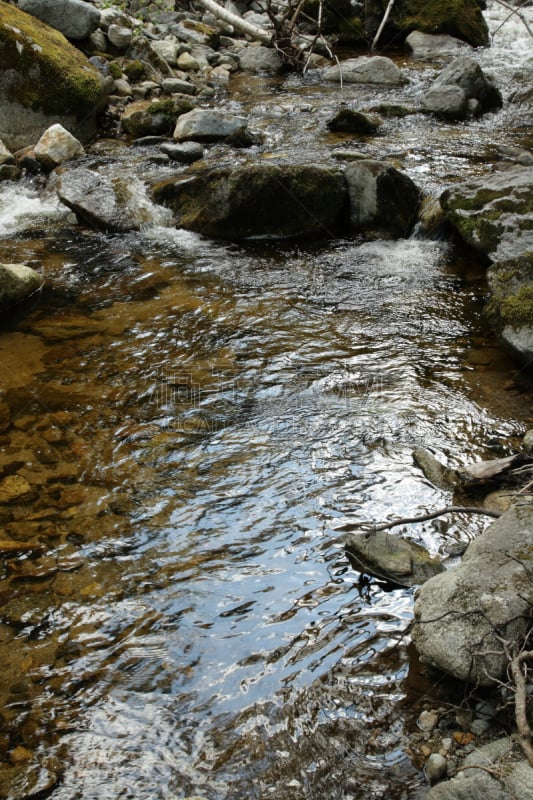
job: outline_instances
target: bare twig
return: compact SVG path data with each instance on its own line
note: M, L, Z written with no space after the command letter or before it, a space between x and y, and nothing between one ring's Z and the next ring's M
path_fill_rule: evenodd
M390 529L399 525L421 522L430 520L449 513L474 513L481 514L496 518L501 517L501 512L493 511L487 509L476 507L450 506L440 510L422 515L410 517L399 518L391 522L377 525L371 522L347 523L336 529L343 531L353 530L357 528L366 528L374 532Z
M371 45L371 50L375 49L388 19L391 11L394 4L395 0L389 0L388 4L381 22L373 41Z
M533 30L529 26L528 22L525 18L523 14L520 13L520 8L527 5L528 0L525 0L517 9L504 0L494 0L498 3L510 11L510 13L497 29L493 32L492 37L494 37L513 15L518 16L521 21L524 25L529 34L529 35L533 37Z
M519 738L519 742L530 766L533 766L533 752L532 735L527 716L527 693L526 678L523 669L524 663L529 660L533 660L533 651L522 651L511 659L510 666L511 674L516 687L515 696L515 715Z

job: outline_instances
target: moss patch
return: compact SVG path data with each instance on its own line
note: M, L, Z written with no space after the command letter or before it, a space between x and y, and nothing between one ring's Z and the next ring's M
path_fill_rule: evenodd
M5 2L0 2L0 91L10 102L19 104L34 111L41 111L47 114L71 114L80 118L95 108L102 96L102 82L99 74L82 53L70 44L63 35L34 17Z
M395 9L393 16L406 35L414 30L419 30L425 33L434 34L439 33L451 35L466 41L475 46L486 46L489 42L488 30L477 0L449 0L445 3L440 0L401 0Z
M499 330L507 325L516 329L525 325L533 326L533 252L528 252L517 258L497 263L490 268L488 276L491 293L491 298L486 308L486 313Z

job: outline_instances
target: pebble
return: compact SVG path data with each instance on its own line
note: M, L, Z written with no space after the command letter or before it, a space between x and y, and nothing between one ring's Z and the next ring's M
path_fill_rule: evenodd
M432 753L429 757L425 767L425 775L431 785L441 780L446 776L447 768L447 759L438 753Z
M437 711L433 710L428 711L424 710L420 715L417 721L418 726L422 731L430 732L434 730L438 723L439 719L439 715Z

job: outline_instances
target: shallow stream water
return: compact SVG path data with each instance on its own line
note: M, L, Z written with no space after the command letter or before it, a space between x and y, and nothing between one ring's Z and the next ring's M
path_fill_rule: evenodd
M351 568L338 527L350 521L383 520L445 506L452 496L430 484L412 461L412 448L423 445L452 466L511 452L533 420L525 378L488 335L482 312L486 291L479 261L445 242L414 237L400 242L336 240L308 244L260 242L238 245L208 240L173 227L163 210L152 207L138 184L139 211L148 221L140 234L106 235L83 228L37 183L0 185L0 262L23 262L41 270L47 285L33 303L1 320L0 340L0 479L19 476L14 495L0 506L1 539L19 542L22 551L0 561L0 797L100 800L165 798L326 800L422 798L427 788L419 762L409 748L409 732L425 703L459 701L419 667L405 633L412 616L413 590L389 590ZM211 147L211 160L284 159L328 162L332 149L353 147L353 142L325 133L324 123L341 100L365 107L394 96L324 86L313 76L296 80L234 79L229 107L246 112L266 139L250 152ZM431 124L419 114L388 122L384 137L357 143L369 156L395 159L430 195L453 181L487 168L502 146L527 146L527 127L507 109L466 125ZM494 70L505 95L526 60L528 41L517 21L507 24L479 60ZM170 168L154 165L145 149L100 142L86 158L150 181ZM486 526L484 519L464 515L445 528L430 522L402 531L444 556L450 540L468 541ZM414 100L438 69L403 57L399 61L412 79L401 101ZM490 10L494 30L502 11Z

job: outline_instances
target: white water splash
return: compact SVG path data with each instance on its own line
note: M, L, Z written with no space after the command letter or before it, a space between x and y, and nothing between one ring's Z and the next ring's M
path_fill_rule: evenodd
M42 224L51 220L57 221L68 215L69 211L61 205L55 193L48 193L44 194L30 184L18 182L0 184L0 236L9 236Z

